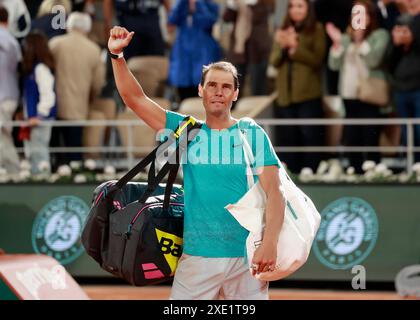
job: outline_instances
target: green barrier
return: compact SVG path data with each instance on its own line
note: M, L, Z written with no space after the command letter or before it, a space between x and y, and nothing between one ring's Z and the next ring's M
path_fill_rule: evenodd
M292 280L341 281L350 281L356 275L352 269L355 265L361 265L365 268L367 281L378 281L393 282L397 274L403 267L420 263L420 212L419 205L420 185L317 185L301 185L303 191L310 196L322 215L322 222L307 263L288 279ZM63 264L72 276L85 277L112 276L100 268L84 251L79 238L81 228L91 203L92 193L96 185L68 184L64 185L26 184L24 185L0 185L0 247L8 253L44 253L52 256Z

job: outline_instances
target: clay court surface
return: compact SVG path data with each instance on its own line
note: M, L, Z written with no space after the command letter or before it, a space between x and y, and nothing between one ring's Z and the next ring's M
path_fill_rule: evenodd
M326 290L270 289L270 300L404 300L404 298L399 296L396 292L390 291L342 291ZM163 286L135 287L120 285L84 285L82 287L90 298L94 300L167 300L170 292L170 287Z

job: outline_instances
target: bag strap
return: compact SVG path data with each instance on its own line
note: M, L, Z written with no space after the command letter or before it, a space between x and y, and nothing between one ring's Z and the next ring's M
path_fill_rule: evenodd
M253 164L255 163L255 159L252 150L251 146L249 144L247 136L249 123L248 123L246 129L245 127L241 127L241 124L245 122L246 123L243 119L240 119L238 125L239 131L239 135L242 141L242 146L244 155L244 159L246 164L246 174L248 185L248 187L250 190L255 183L254 177L255 173L254 174Z
M176 178L179 167L179 164L178 164L176 169L170 171L169 174L168 180L166 185L165 192L163 208L163 210L167 210L169 208L170 202L170 197L172 192L173 186L174 183Z
M198 122L192 117L189 116L184 119L174 131L174 135L169 135L168 139L159 144L155 149L116 183L116 187L120 189L125 185L150 163L151 163L148 175L148 181L147 188L139 200L140 203L144 203L155 191L159 184L168 173L169 172L168 180L165 188L164 209L169 208L170 197L180 164L181 157L186 151L189 144L194 138L199 131L193 129L201 129L202 124ZM155 171L155 162L158 150L164 143L168 143L168 148L175 143L176 145L175 151L170 155L168 160L160 170L156 176ZM183 135L185 128L187 133Z
M119 190L123 187L148 165L153 162L156 158L157 151L158 151L162 144L167 143L167 140L159 144L155 149L144 158L135 166L124 175L124 176L119 179L115 185ZM189 116L185 117L178 127L174 130L174 134L169 136L168 139L171 139L171 141L177 142L185 128L186 128L188 132L194 128L200 128L201 124L196 122L194 118ZM149 176L148 180L155 176L154 169L151 173L149 170Z
M164 203L167 207L169 206L170 196L175 179L178 171L181 158L186 151L189 144L198 133L202 125L201 123L196 122L194 118L189 117L186 123L180 125L175 131L173 137L175 138L173 142L177 144L175 151L171 153L168 160L155 177L148 181L148 187L147 189L139 200L140 203L144 203L153 193L158 186L158 185L167 174L170 173L165 189L165 194ZM183 134L184 129L187 129L187 134ZM149 175L150 178L153 175Z
M150 153L144 158L134 167L129 171L122 177L119 179L115 185L116 188L120 189L123 187L131 180L142 170L150 163L155 159L157 150L160 147L158 146Z
M239 132L240 136L243 142L243 146L244 156L247 167L246 171L248 186L250 190L255 183L254 176L256 175L254 166L255 162L255 159L250 145L247 137L247 131L248 127L246 128L241 128L239 124L240 131L239 129ZM288 180L293 181L289 176L286 170L284 168L282 164L278 170L282 171ZM249 122L248 125L249 127Z
M157 175L152 181L148 181L148 187L139 200L140 203L144 203L153 193L155 191L159 184L162 180L168 173L169 172L175 172L175 178L176 176L177 171L178 173L179 164L175 164L177 165L166 166L166 165L161 169ZM171 186L167 183L166 187L165 188L165 196L166 198L166 194L171 193L172 189L173 181ZM170 188L170 190L168 190L170 191L166 190Z

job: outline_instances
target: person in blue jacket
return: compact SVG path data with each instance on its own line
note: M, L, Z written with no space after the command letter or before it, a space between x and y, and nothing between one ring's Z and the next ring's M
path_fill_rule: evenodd
M51 126L43 122L47 120L54 120L56 117L56 99L55 88L54 65L54 59L48 47L48 41L45 35L39 32L31 32L23 42L23 61L22 65L23 73L23 91L24 113L30 128L30 135L29 139L24 141L25 156L30 160L32 174L37 174L42 172L47 173L51 171L50 167L49 146L51 135Z
M219 6L211 0L177 0L168 17L168 24L178 27L176 39L173 46L170 58L169 77L169 84L177 88L179 98L181 101L189 97L194 97L198 95L197 87L200 82L201 76L202 66L221 59L221 50L219 45L212 36L212 29L218 18L219 14Z

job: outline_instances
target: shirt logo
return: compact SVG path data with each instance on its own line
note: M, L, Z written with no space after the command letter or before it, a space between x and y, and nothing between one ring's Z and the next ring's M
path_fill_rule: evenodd
M240 144L232 144L233 149L234 148L239 147L243 145L243 143L238 143Z

